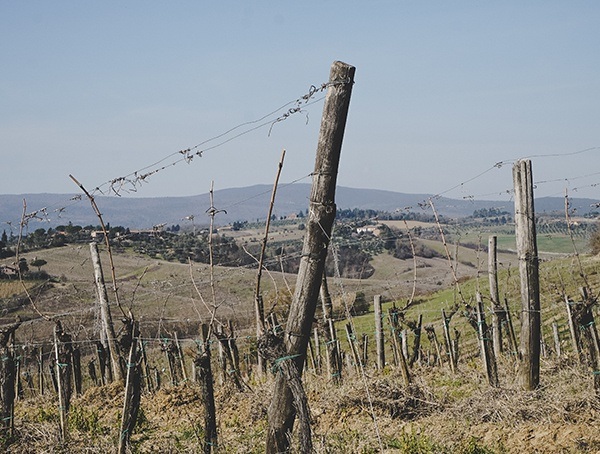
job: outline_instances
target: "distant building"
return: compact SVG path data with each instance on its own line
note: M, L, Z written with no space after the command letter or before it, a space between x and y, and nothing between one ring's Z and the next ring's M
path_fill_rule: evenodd
M357 227L356 232L360 234L363 233L370 233L374 235L374 236L378 236L381 234L381 230L379 226L369 226Z

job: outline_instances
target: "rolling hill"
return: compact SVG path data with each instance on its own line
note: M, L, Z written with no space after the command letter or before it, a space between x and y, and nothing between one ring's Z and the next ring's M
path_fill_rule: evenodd
M96 201L107 223L135 228L148 228L160 224L170 225L192 223L187 217L193 214L196 225L208 225L206 211L210 205L208 193L193 196L149 198L97 196ZM18 226L23 210L23 199L27 204L27 214L36 212L29 222L29 229L53 227L71 222L76 225L97 225L98 221L88 201L78 195L66 194L22 194L18 195L0 195L0 223ZM266 218L272 186L267 184L219 190L214 193L215 207L221 211L216 218L217 224L224 225L237 221L253 221ZM338 208L349 209L355 208L381 210L392 212L410 207L411 211L421 212L419 205L428 200L430 194L410 194L381 190L338 187L336 197ZM274 212L277 217L298 213L307 209L310 190L310 183L283 185L279 186ZM477 209L494 207L512 212L514 208L511 201L479 201L441 198L435 198L437 211L444 216L453 218L469 216ZM541 212L564 211L564 197L536 198L536 211ZM581 214L589 212L596 201L591 199L571 199L572 206Z

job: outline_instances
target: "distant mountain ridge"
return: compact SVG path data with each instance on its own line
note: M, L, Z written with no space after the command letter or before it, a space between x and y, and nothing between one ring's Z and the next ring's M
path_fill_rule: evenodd
M158 224L175 225L207 225L209 220L206 212L210 205L209 193L194 196L142 198L99 196L95 198L106 223L139 229L148 228ZM73 194L25 194L21 195L0 195L0 221L7 229L18 229L25 198L28 214L38 210L37 215L29 221L28 229L53 227L71 222L75 225L98 225L98 220L85 196L80 200L73 200ZM223 211L216 214L216 224L224 225L237 221L253 221L266 219L272 186L265 184L246 187L215 190L214 197L215 209ZM427 194L409 194L383 190L350 188L339 186L336 192L336 203L339 209L371 209L392 212L399 210L421 211L420 206L433 195ZM280 184L273 213L278 217L307 211L311 184ZM492 201L460 200L441 197L435 199L436 209L441 215L452 218L469 216L476 210L484 208L498 208L511 213L515 210L511 201ZM547 197L534 200L536 213L564 211L564 197ZM571 207L576 209L579 214L590 212L597 201L592 199L570 199Z

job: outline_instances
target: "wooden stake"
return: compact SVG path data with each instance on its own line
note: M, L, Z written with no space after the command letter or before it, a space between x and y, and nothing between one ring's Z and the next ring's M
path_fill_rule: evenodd
M493 235L488 238L488 272L490 295L492 307L492 335L494 351L496 357L500 357L503 351L502 338L502 320L504 319L504 315L500 301L498 281L497 256L497 237Z
M141 382L140 355L138 351L139 335L139 328L138 323L130 319L132 335L128 358L124 400L121 421L118 454L122 454L126 453L130 438L137 421L137 417L139 409L141 396Z
M125 377L122 368L120 351L115 332L108 300L108 296L105 284L97 243L93 242L89 244L94 270L96 286L102 321L103 329L108 343L103 347L109 352L112 362L112 369L115 379L121 380Z
M451 370L454 374L456 371L456 357L455 357L453 345L449 329L449 325L450 319L446 315L445 309L442 309L442 316L443 324L444 336L448 358Z
M210 358L211 356L209 346L209 326L203 323L200 328L202 340L202 350L195 359L196 365L196 370L201 387L202 393L202 400L204 407L204 431L203 450L204 454L209 454L217 452L218 444L217 432L216 411L214 396L214 386Z
M313 330L314 347L315 359L315 373L319 375L322 373L322 360L320 342L319 332L316 326Z
M508 329L509 339L511 346L513 355L519 360L520 356L519 350L513 323L512 322L512 317L509 306L508 299L505 298L504 303L504 309L506 317L506 321Z
M360 374L360 359L356 343L356 337L352 329L352 325L348 322L345 326L347 337L351 351L354 365L357 374Z
M333 381L337 383L341 382L341 377L342 369L340 353L337 338L337 334L333 317L333 306L331 296L328 289L327 278L324 271L321 279L320 294L323 315L324 331L326 342L327 371L328 375Z
M536 234L532 169L530 160L520 160L513 167L515 210L516 242L521 284L521 300L522 306L521 329L521 341L520 345L521 361L519 375L519 382L524 390L534 390L539 386L541 329L539 282L539 262L536 238Z
M478 332L480 339L481 350L484 366L490 386L495 387L499 386L497 366L496 360L494 355L493 344L492 340L489 336L489 329L485 320L483 305L481 294L477 291L477 320Z
M177 331L175 331L174 334L174 339L177 351L177 355L179 359L180 365L181 368L183 381L186 382L188 379L185 364L184 357L178 337Z
M561 349L559 333L558 326L556 322L552 322L553 337L555 346L555 351L558 358L562 357L561 356Z
M565 295L565 299L569 330L571 335L571 339L574 351L579 361L582 361L582 356L580 346L580 333L579 328L575 322L571 303L569 300L567 295Z
M385 368L385 348L383 326L383 317L381 295L374 295L374 306L375 328L376 355L377 363L377 369L381 371Z

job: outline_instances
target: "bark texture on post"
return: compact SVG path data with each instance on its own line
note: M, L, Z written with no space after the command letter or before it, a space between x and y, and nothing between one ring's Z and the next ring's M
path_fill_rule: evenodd
M516 240L521 286L521 299L522 305L520 353L521 361L519 375L519 381L524 390L534 390L539 386L541 321L540 312L539 279L539 265L536 236L532 169L530 160L520 160L513 166L513 179L514 183Z
M355 70L352 66L336 61L331 68L316 155L306 232L294 296L290 309L284 340L287 354L295 364L300 375L303 368L314 315L317 303L332 226L336 215L335 192L340 154L349 105ZM268 453L289 452L289 440L295 417L295 412L291 390L284 374L278 373L272 400L268 413L269 429L266 449Z

